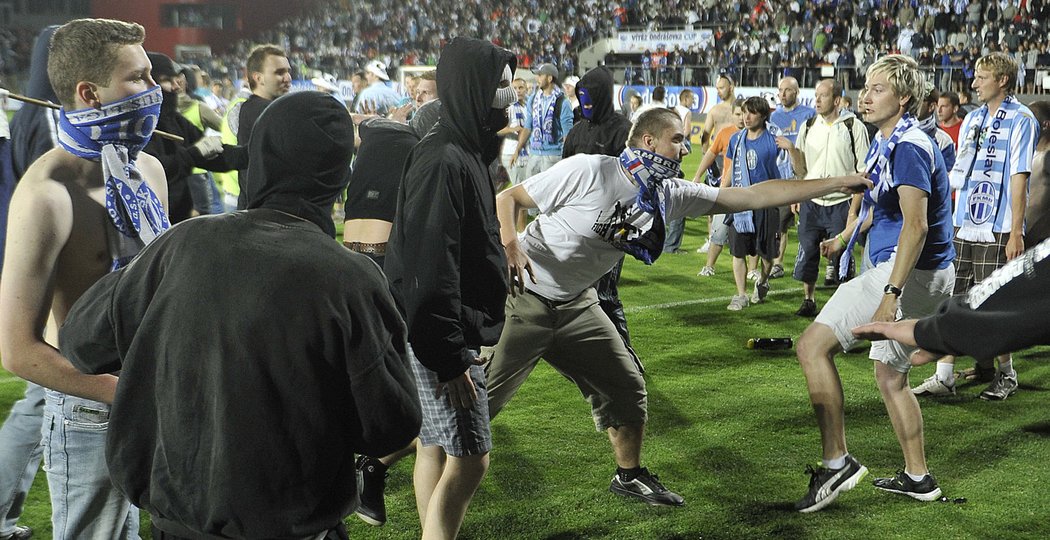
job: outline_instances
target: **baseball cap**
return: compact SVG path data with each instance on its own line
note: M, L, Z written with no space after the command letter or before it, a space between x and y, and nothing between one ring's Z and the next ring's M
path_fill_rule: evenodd
M536 72L537 75L548 75L556 80L559 78L559 74L558 70L554 65L549 63L545 63L538 68Z
M368 63L365 68L365 71L371 73L380 79L385 81L389 81L389 76L387 73L387 68L385 64L377 60L375 60Z

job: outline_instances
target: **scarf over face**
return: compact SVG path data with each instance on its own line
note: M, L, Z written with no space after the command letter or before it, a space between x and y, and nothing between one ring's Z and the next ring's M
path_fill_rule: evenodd
M155 87L116 102L105 105L100 109L89 108L68 112L63 108L60 112L58 142L65 150L78 157L102 163L107 212L116 230L143 247L171 226L160 200L142 177L136 166L138 154L150 139L156 126L162 102L161 87ZM114 260L114 269L126 264L127 259Z
M619 158L622 166L632 178L638 190L636 205L643 211L653 216L650 227L641 231L624 229L616 234L612 240L614 246L646 264L652 264L661 254L665 239L665 201L661 195L664 188L664 181L681 176L680 162L641 148L624 148Z

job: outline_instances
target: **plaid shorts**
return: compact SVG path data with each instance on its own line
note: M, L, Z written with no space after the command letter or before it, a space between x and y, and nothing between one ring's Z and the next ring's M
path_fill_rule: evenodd
M487 389L484 370L481 366L475 365L471 366L470 373L478 395L473 407L469 409L459 409L452 406L445 392L441 397L434 397L439 382L436 373L423 366L416 358L410 347L411 364L422 409L423 419L419 438L423 446L440 446L449 456L460 457L483 454L490 451L492 447Z
M1010 233L993 233L995 241L991 243L980 243L955 238L953 242L956 253L955 265L956 275L953 295L965 294L972 286L981 282L997 269L1006 264L1006 246Z

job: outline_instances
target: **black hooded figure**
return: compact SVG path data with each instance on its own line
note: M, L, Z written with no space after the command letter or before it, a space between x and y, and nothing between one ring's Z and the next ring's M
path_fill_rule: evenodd
M618 157L625 147L632 124L628 118L615 110L613 98L614 87L612 74L607 68L600 66L587 72L575 86L583 119L574 125L565 138L562 157L567 158L577 154L598 154ZM618 264L594 284L599 300L599 305L613 323L628 350L642 369L642 364L632 346L623 306L618 294L618 282L624 261L622 257Z
M383 455L403 447L418 434L421 412L408 366L405 328L381 270L368 257L349 251L332 238L331 204L347 183L354 139L352 120L343 105L325 93L300 91L277 99L259 118L249 145L254 158L246 184L250 210L191 219L161 235L126 268L103 277L76 302L59 336L62 353L85 373L122 372L110 418L106 455L112 481L135 505L148 511L164 538L313 538L346 539L342 521L358 505L354 454Z
M437 68L438 93L442 104L439 122L412 151L407 161L398 197L398 206L387 249L385 270L403 308L413 349L420 362L445 382L464 374L473 365L474 349L497 342L502 330L507 289L507 268L495 210L495 192L488 164L499 157L501 139L495 134L509 122L505 110L491 108L505 68L516 69L516 58L511 52L478 39L456 38L443 49Z
M599 154L617 157L624 149L631 126L630 120L615 110L614 101L614 81L611 73L607 68L600 66L587 72L576 85L575 91L580 102L581 120L574 125L565 138L562 157L566 158L576 154ZM586 108L585 103L590 103L590 110Z

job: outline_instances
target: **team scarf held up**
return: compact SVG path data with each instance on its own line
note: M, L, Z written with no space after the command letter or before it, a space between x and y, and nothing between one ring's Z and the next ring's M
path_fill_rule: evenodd
M665 202L661 196L664 181L680 177L681 171L680 162L644 149L627 147L619 156L620 163L632 178L637 186L636 206L644 212L653 216L648 230L641 230L627 225L620 227L611 240L614 246L646 264L652 264L662 252L665 239Z
M1007 96L997 110L989 127L985 127L990 111L986 105L977 110L973 132L964 134L965 138L961 143L955 165L949 174L951 188L962 190L957 204L964 205L962 224L957 234L958 239L975 242L990 243L995 241L993 230L1004 193L1009 187L1006 172L1011 130L1022 105L1011 96ZM980 174L973 175L975 167Z
M143 247L171 226L160 200L144 180L136 166L137 155L147 144L157 124L163 99L160 85L116 102L105 105L100 109L89 108L68 112L64 108L60 111L58 142L65 150L78 157L101 163L104 179L107 212L116 230L124 236L137 241ZM114 260L114 270L127 263L126 259Z
M839 277L845 281L852 257L852 249L858 239L861 226L865 221L880 197L892 188L892 179L889 173L890 158L896 146L907 131L919 124L910 113L906 113L898 121L893 131L888 139L876 139L879 143L871 145L865 160L868 177L874 186L865 192L861 204L860 214L855 228L839 261Z

